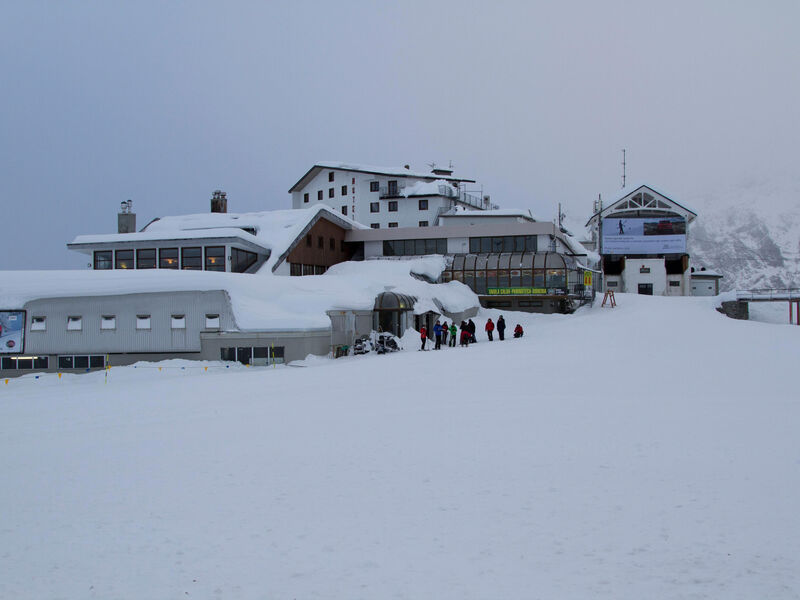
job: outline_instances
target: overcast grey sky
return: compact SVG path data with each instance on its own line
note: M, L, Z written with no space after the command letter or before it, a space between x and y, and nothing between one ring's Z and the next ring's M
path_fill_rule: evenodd
M140 227L158 215L206 212L213 189L226 190L231 212L290 208L289 187L317 160L336 160L424 169L427 162L454 163L457 174L478 179L495 202L506 208L524 207L549 220L561 201L570 215L589 216L593 199L620 186L622 147L628 150L628 176L687 202L721 185L777 177L798 179L800 83L800 3L794 1L750 2L351 2L87 2L4 1L0 10L0 173L3 199L0 269L85 267L87 259L64 246L78 234L115 232L118 203L131 197Z

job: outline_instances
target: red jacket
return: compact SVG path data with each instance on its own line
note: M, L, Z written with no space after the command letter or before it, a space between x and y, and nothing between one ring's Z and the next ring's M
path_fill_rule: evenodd
M495 327L494 323L490 320L486 323L485 329L487 332L492 331L496 328Z
M425 327L421 327L420 331L420 335L421 339L426 339L427 335L427 331Z

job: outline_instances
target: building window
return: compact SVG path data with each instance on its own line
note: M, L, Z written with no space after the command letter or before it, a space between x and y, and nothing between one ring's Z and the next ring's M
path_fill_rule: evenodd
M348 207L345 205L344 204L341 208L341 213L346 216L347 216L348 212Z
M185 315L171 315L171 329L186 329L186 322Z
M46 331L46 317L40 317L34 316L31 323L30 330L33 331Z
M607 287L616 287L618 286L618 282L616 281L608 281L607 283Z
M328 193L328 197L330 198L334 198L335 196L335 189L333 188L329 188Z
M331 251L335 251L335 240L334 238L330 238L329 241L329 248Z
M431 239L403 240L385 240L383 243L383 256L407 256L431 254L447 254L447 238L433 238Z
M646 267L642 266L641 268L640 266L640 274L649 274L651 271L652 270L648 267Z
M178 269L179 266L178 261L178 248L164 248L159 250L159 268L164 269Z
M378 202L371 202L370 205L370 212L372 213L376 213L380 212L380 203Z
M115 250L115 269L134 269L134 254L133 250Z
M205 270L210 271L225 271L225 246L212 246L208 247L205 247Z
M389 213L390 212L397 212L398 208L398 202L396 201L389 201L388 206Z
M272 364L280 364L284 363L284 346L279 346L270 345L268 346L246 347L224 347L220 349L220 356L222 361L235 362L257 366L266 366Z
M136 330L149 330L151 327L151 315L137 315L136 320Z
M485 254L492 253L537 252L537 237L534 235L526 236L506 236L484 237L471 237L469 240L469 251L474 254L481 253Z
M397 196L398 194L398 185L396 180L392 180L388 181L387 195L391 197Z
M389 228L396 228L398 227L398 223L396 222L389 222L388 225Z
M328 175L328 180L329 182L333 182L334 180L334 172L329 172Z
M308 203L309 201L309 193L304 193L303 198L304 203Z
M298 263L290 263L290 276L301 276L302 274L302 264Z
M379 223L371 223L370 226L373 229L379 229L380 227Z
M315 273L315 269L314 265L307 264L303 264L302 267L302 275L305 276L310 275L314 275Z
M67 316L67 331L78 331L82 330L82 316Z
M219 314L205 314L205 329L220 329L220 318Z
M306 245L307 247L311 247L312 245L312 236L311 234L307 234L306 237Z
M343 185L341 188L341 194L344 196L346 196L348 192L347 191L347 185Z
M257 262L258 258L257 253L244 250L237 248L231 248L231 271L237 273L242 273L246 271Z
M340 240L340 252L345 252L345 242L342 238L342 240Z
M318 189L317 196L318 201L324 200L323 199L323 191Z
M671 280L669 283L669 286L672 287L679 287L680 285L680 281ZM709 289L711 289L710 286Z
M72 356L58 356L58 369L72 369L74 362Z
M370 184L370 192L378 192L379 190L379 182L377 181L371 181Z
M185 247L181 249L181 268L185 270L202 270L202 247Z
M112 257L112 251L94 251L94 270L107 270L113 268Z
M152 249L136 249L136 269L156 269L156 250L151 248Z
M100 329L103 330L116 330L116 317L113 315L103 315L101 318L101 322Z
M419 227L428 227L428 221L419 221L418 224Z
M318 243L317 245L319 249L323 249L324 247L324 240L323 236L318 236Z
M428 199L420 199L418 202L418 206L419 210L428 210Z

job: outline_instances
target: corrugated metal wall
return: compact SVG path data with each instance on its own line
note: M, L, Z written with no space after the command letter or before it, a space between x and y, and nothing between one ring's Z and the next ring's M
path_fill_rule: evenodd
M200 352L201 348L200 332L206 330L206 314L217 314L220 318L220 330L231 330L236 328L227 292L219 291L199 291L129 294L118 295L39 299L28 302L24 307L27 312L25 343L25 352L31 354L118 353ZM67 319L71 316L81 316L81 331L67 331ZM112 330L101 330L101 320L104 315L116 317L116 327ZM172 315L185 315L185 329L172 329L171 322ZM30 331L34 317L45 317L46 331ZM150 315L150 329L136 329L138 315Z

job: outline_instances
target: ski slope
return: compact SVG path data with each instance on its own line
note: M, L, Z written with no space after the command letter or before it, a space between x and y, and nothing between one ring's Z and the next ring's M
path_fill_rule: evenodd
M0 385L0 598L323 598L327 599L646 598L797 598L800 593L800 400L795 372L800 354L800 327L730 320L713 310L713 299L618 296L618 308L589 308L570 316L504 314L510 331L519 320L527 332L522 340L484 341L471 347L422 352L413 349L391 355L309 360L294 368L230 368L177 361L113 369L107 374L25 377ZM501 313L491 309L475 320L479 328Z

